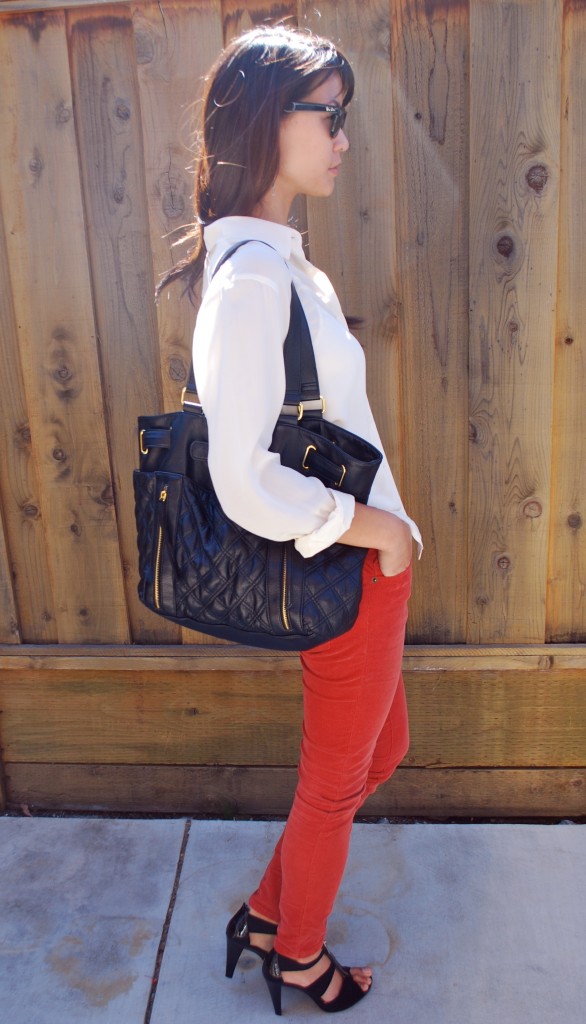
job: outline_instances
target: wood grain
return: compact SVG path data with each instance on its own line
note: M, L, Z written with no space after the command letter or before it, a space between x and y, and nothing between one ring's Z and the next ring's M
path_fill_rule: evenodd
M41 764L23 763L8 765L7 790L8 804L12 807L26 805L32 810L108 811L122 813L212 814L226 819L251 815L288 815L297 781L297 770L292 767L205 767L189 766ZM361 809L360 817L423 817L433 820L460 818L495 819L539 819L584 818L586 811L586 769L463 769L458 771L437 769L414 769L399 767L391 780L380 788Z
M538 0L534 3L504 4L471 0L470 215L470 460L469 615L467 639L471 642L542 641L545 636L545 602L550 498L554 315L557 278L557 243L560 141L561 0Z
M44 598L50 585L54 604L43 601L45 611L55 616L56 635L61 642L124 641L128 637L107 441L103 425L103 407L88 266L69 73L67 42L63 15L50 13L4 20L0 37L0 92L2 96L3 144L0 150L0 172L7 249L27 411L13 409L26 436L28 419L38 475L40 501L35 503L33 492L30 508L41 508L46 538L49 575L39 585ZM28 571L45 569L30 560Z
M584 170L586 159L586 5L571 4L566 7L564 25L561 133L562 139L560 199L560 233L558 279L552 467L552 512L550 526L550 554L548 580L546 639L557 642L580 641L586 637L586 533L583 527L586 516L586 409L584 401L586 390L586 290L584 286L584 268L586 264L586 205L584 193Z
M20 644L19 626L13 589L11 568L8 557L2 513L0 508L0 642Z
M392 5L392 37L394 153L396 184L396 231L398 239L399 344L402 403L401 449L405 502L424 532L425 554L417 570L410 609L409 640L449 644L466 640L467 552L467 465L468 255L467 232L468 190L468 19L465 5L428 4L425 0L404 0Z
M68 18L77 135L79 140L95 313L100 342L101 368L104 385L104 409L108 434L112 438L111 453L116 492L121 560L123 564L127 611L133 640L151 641L177 638L178 629L149 613L137 599L138 566L132 473L138 462L137 415L160 412L162 401L158 354L154 288L144 170L139 94L136 70L134 32L129 10L100 8L95 11L70 12Z
M149 217L151 249L156 280L188 251L185 243L176 249L174 244L184 235L193 219L193 170L197 146L193 133L205 75L211 62L211 55L220 51L222 44L220 4L217 0L193 6L175 2L161 7L139 4L132 6L142 121L145 183ZM192 360L191 348L196 309L179 284L174 284L161 295L157 308L159 367L141 365L145 378L162 376L162 403L165 410L179 409L182 388L187 384ZM182 636L186 644L210 643L210 639L197 632L184 630ZM157 354L153 346L151 356Z
M30 429L27 421L23 382L2 214L0 209L0 338L0 377L5 383L3 394L3 413L0 419L0 446L5 456L0 462L0 500L4 525L0 538L2 548L0 575L1 605L0 634L5 642L40 641L48 642L57 640L52 610L52 596L47 583L49 577L39 505L38 491L32 457Z
M299 3L299 24L333 40L350 60L356 79L356 97L350 106L345 130L350 143L350 151L342 155L342 167L334 195L328 201L308 199L309 247L312 261L331 278L345 314L364 318L365 324L356 333L365 350L367 365L367 389L384 447L399 486L401 475L400 442L400 399L397 342L397 302L395 236L393 228L395 197L392 169L392 111L390 106L391 74L389 59L389 6L379 0L341 7L332 0L326 0L318 9L310 2Z
M188 663L183 670L131 671L124 669L74 669L62 672L39 669L2 672L2 737L6 762L39 761L43 762L266 765L295 764L298 756L302 710L300 668L288 666L279 672L257 670L192 672ZM586 688L583 669L545 669L532 671L405 671L412 739L405 764L414 767L583 767L586 762Z

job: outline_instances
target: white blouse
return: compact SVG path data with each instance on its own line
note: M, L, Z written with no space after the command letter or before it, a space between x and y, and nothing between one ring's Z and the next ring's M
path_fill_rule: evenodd
M252 533L279 541L293 539L301 555L308 557L332 544L349 528L354 514L354 497L328 488L316 478L306 476L281 465L279 455L269 451L274 428L284 400L285 378L282 346L289 327L291 283L292 278L306 315L312 337L321 392L326 401L326 418L369 440L382 451L382 445L367 398L364 350L349 332L338 300L328 277L305 259L300 232L292 228L252 217L224 217L203 230L208 253L203 283L203 297L194 332L193 358L198 394L209 424L209 469L221 506L229 517ZM405 511L385 457L375 477L368 504L392 512L408 523L421 551L421 534ZM215 265L234 243L250 239L257 240L240 248L213 276Z

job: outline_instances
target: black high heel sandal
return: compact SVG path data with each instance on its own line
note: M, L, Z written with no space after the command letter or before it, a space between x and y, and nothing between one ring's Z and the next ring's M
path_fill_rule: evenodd
M244 903L231 919L226 928L227 953L226 958L226 977L232 978L241 953L246 950L255 953L264 960L272 951L267 951L251 943L249 937L250 932L272 935L277 935L277 925L251 914L248 904Z
M263 962L262 971L270 993L276 1015L282 1015L281 1000L283 987L294 988L307 994L319 1008L328 1013L340 1012L353 1006L369 993L370 987L365 992L352 977L349 968L341 966L324 944L318 956L310 963L303 963L286 957L273 951ZM323 956L329 957L330 965L316 981L306 987L290 982L284 982L281 971L303 971L317 965ZM337 996L332 1000L325 1002L323 996L331 982L336 970L342 975L342 986Z

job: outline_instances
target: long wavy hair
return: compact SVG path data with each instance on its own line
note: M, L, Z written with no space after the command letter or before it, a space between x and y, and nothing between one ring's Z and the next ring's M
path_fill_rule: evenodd
M279 130L284 108L291 102L300 101L336 71L341 76L344 106L350 103L354 90L354 75L347 60L330 41L304 31L278 26L255 28L235 39L224 49L207 75L201 111L201 125L197 134L199 142L195 177L194 200L195 223L182 241L189 240L192 246L188 256L167 272L157 287L157 294L175 279L182 279L191 294L203 271L205 252L203 244L203 227L223 217L233 215L250 216L274 182L279 169Z

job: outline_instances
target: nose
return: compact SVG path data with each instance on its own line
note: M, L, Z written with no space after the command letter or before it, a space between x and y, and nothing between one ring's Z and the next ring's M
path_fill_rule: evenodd
M341 129L337 135L334 140L334 149L343 152L347 151L349 148L349 141L343 129Z

